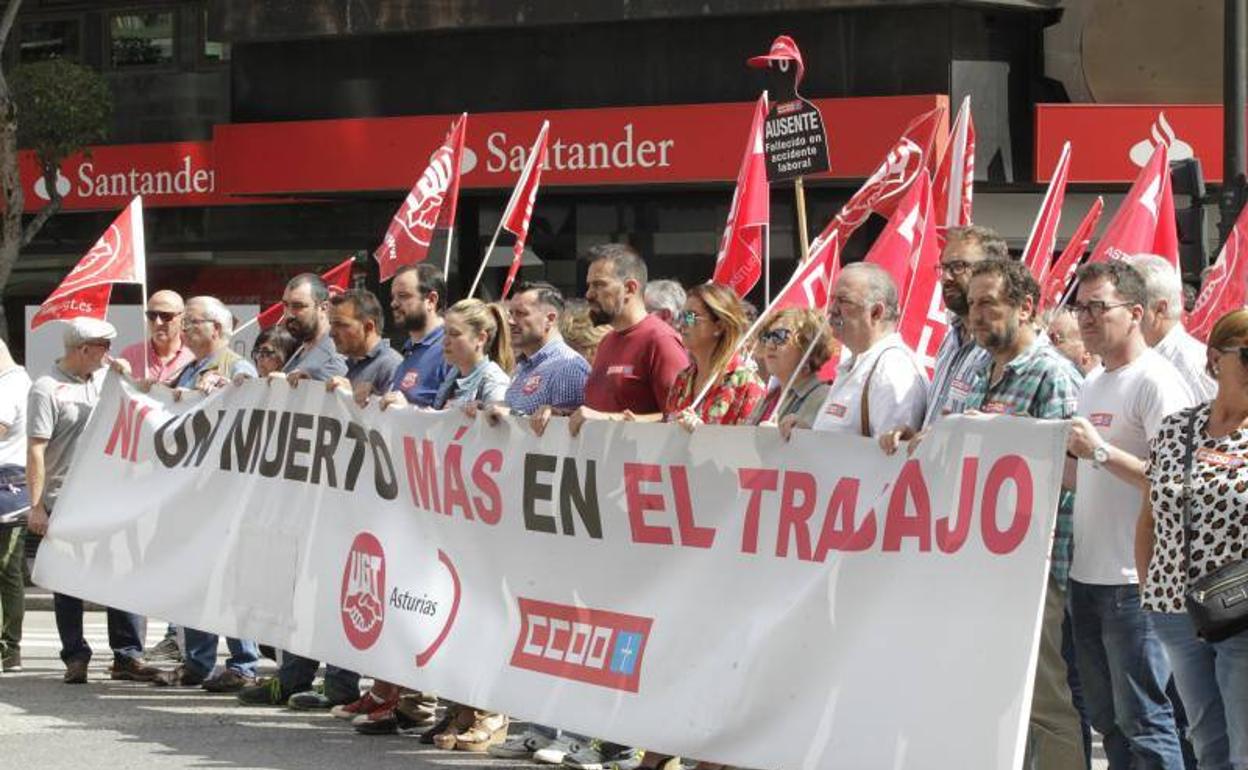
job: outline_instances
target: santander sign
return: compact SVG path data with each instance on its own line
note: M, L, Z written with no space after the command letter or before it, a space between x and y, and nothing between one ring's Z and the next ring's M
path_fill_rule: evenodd
M225 196L219 195L210 141L93 147L90 157L78 155L63 162L56 178L56 190L62 197L65 210L119 208L136 195L142 195L149 206L202 205L224 202ZM37 210L52 198L32 154L21 152L22 175L27 182L28 210Z

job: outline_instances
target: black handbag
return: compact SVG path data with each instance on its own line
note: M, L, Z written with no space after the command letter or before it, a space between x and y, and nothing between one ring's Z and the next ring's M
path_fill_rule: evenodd
M1209 642L1218 642L1248 630L1248 559L1227 564L1191 583L1185 592L1186 608L1199 637ZM1190 510L1192 471L1196 437L1195 423L1198 409L1191 409L1186 434L1185 464L1182 506L1182 529L1186 577L1191 564L1191 537Z

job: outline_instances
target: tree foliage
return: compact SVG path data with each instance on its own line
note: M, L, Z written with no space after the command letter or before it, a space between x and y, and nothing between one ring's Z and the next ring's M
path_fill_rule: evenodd
M111 92L103 77L96 71L63 59L53 58L16 67L11 76L14 97L18 113L18 143L21 148L34 150L42 166L55 165L89 145L101 142L107 138L112 119L113 103Z

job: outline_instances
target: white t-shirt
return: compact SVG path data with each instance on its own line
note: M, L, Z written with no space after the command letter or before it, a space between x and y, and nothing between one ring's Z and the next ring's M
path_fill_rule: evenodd
M0 465L16 465L25 468L27 457L26 418L28 397L32 382L24 368L19 365L0 373L0 424L6 429L4 437L0 439Z
M1158 343L1153 349L1159 354L1173 364L1190 388L1198 402L1202 403L1213 399L1217 392L1217 382L1206 372L1207 354L1207 346L1187 332L1181 324L1177 324Z
M927 404L927 383L925 374L915 355L907 348L899 334L893 333L876 342L871 348L842 362L838 368L837 376L826 397L812 427L816 430L861 434L861 410L863 389L870 373L868 395L868 415L871 435L875 436L886 430L905 425L917 430L922 426Z
M1194 403L1190 389L1171 363L1150 348L1134 361L1109 372L1100 366L1087 376L1080 394L1077 414L1089 420L1104 441L1143 460L1149 457L1149 441L1155 436L1164 417ZM1143 492L1115 476L1106 468L1094 468L1090 460L1079 460L1077 467L1077 487L1075 491L1073 555L1070 577L1084 583L1099 585L1133 584L1138 582L1134 556L1134 538Z

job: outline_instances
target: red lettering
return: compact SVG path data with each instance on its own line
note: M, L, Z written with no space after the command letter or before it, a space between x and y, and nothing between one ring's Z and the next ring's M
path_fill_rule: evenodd
M666 509L662 495L643 493L640 487L642 483L661 481L662 475L660 466L651 464L633 463L625 463L623 469L629 520L633 541L639 543L666 545L673 545L673 535L670 528L650 525L645 522L646 511L661 511Z
M952 516L939 518L936 523L936 541L939 548L943 553L955 553L965 544L970 530L978 472L978 457L965 457L963 463L957 520Z
M738 471L740 488L751 492L747 505L743 528L741 549L742 553L757 554L758 533L762 494L765 491L776 491L779 477L778 471L771 469L743 468Z
M899 551L902 538L912 537L917 539L919 552L929 552L931 548L931 510L929 494L918 460L910 459L904 465L890 498L884 529L883 548L884 552ZM914 501L914 515L909 514L908 501Z
M117 417L105 447L104 453L111 456L117 453L117 449L120 448L120 458L137 463L137 454L142 423L145 417L151 410L151 405L145 405L141 408L136 410L136 401L129 400L120 402Z
M671 475L679 537L682 546L700 548L711 548L716 535L716 528L697 525L693 513L687 471L684 466L670 466L669 471Z
M985 545L992 554L1002 555L1012 552L1022 543L1030 526L1033 507L1033 483L1026 461L1018 455L1008 455L999 459L992 467L985 483L981 516L981 530ZM1002 487L1006 481L1012 481L1016 491L1014 516L1009 527L1003 531L998 527L996 518L998 502Z
M434 451L432 443L429 439L423 439L419 449L412 437L404 437L404 449L406 473L413 504L425 509L441 513L442 509L439 499Z
M870 510L865 517L861 526L855 529L855 514L861 481L857 478L843 477L837 483L827 505L819 539L813 559L822 563L830 550L851 552L867 550L876 539L876 516Z
M474 517L461 468L463 449L461 444L452 444L447 447L443 460L443 484L445 509L441 512L445 515L451 516L457 507L462 509L466 518L472 521Z
M471 475L474 484L482 494L474 497L475 510L478 518L486 524L495 525L501 520L502 508L500 491L492 475L501 469L503 462L502 451L492 448L481 454L474 463Z
M784 476L784 481L779 514L778 531L775 552L777 557L787 557L790 537L796 539L797 556L800 560L812 560L810 537L807 522L814 511L816 500L816 480L810 473L787 471ZM799 494L801 498L799 503L797 499Z

